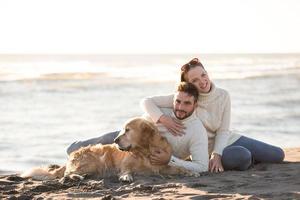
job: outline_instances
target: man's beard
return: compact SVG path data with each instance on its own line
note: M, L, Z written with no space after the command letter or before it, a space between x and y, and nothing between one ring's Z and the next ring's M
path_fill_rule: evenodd
M185 119L190 116L192 115L193 111L189 113L187 113L187 112L183 110L178 110L178 109L174 111L174 113L176 117L176 118L181 120ZM183 113L182 112L186 114L182 117L176 115L178 114L175 113L179 112Z

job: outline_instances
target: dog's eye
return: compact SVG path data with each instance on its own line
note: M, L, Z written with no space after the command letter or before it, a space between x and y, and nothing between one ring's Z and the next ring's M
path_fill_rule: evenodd
M125 128L125 132L128 132L129 130L129 128Z

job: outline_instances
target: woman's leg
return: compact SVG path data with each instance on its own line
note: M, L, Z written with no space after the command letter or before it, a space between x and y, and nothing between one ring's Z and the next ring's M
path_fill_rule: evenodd
M114 140L118 135L120 131L117 131L113 132L107 133L102 136L90 139L83 141L77 141L71 144L67 149L67 153L68 155L74 151L82 147L89 146L87 145L102 144L110 144L114 143Z
M251 166L252 162L252 156L250 151L244 147L240 146L231 145L225 148L224 148L222 156L222 164L225 170L238 170L242 171L246 170Z
M251 153L255 163L259 163L261 162L268 163L279 163L283 161L285 156L284 152L281 148L267 144L263 142L253 139L243 136L240 138L234 143L231 146L235 145L242 146L248 149Z

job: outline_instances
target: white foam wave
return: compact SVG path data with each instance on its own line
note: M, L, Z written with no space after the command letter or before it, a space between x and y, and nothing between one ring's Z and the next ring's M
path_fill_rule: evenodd
M102 75L113 78L134 79L149 81L176 81L179 77L179 68L177 63L184 62L182 58L175 57L162 59L162 64L157 64L158 61L153 62L148 58L142 59L132 62L129 58L123 57L124 62L119 59L107 61L108 60L96 61L87 59L79 60L70 60L56 61L48 60L36 61L34 60L22 62L10 61L0 61L0 81L9 81L29 79L53 79L57 78L62 79L89 79L98 78ZM212 79L241 79L266 76L273 76L287 74L300 73L300 58L296 57L278 58L276 56L264 58L263 56L249 57L216 57L204 59L203 63L206 69L209 73Z

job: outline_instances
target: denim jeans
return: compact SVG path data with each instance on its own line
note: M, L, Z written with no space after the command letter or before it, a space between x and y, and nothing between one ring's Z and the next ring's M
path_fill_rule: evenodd
M259 163L279 163L283 161L284 157L284 152L281 148L267 144L263 142L243 136L241 136L237 141L230 145L224 148L222 156L222 163L225 170L242 170L240 171L247 170L252 164Z
M120 131L115 131L113 132L107 133L99 137L93 138L83 141L77 141L71 144L67 149L67 154L69 154L74 151L82 147L88 146L88 145L103 144L110 144L114 143L114 140L118 135Z

